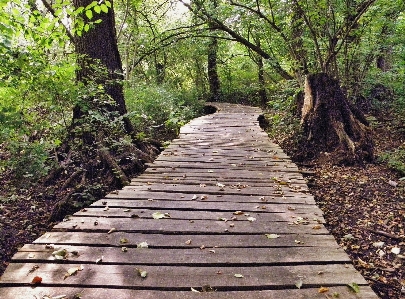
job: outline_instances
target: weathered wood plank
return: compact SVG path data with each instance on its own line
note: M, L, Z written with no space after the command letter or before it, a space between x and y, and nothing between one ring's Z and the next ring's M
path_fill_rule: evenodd
M254 216L258 219L265 217L266 221L292 222L297 221L297 216L291 212L280 215L280 213L253 213L242 214L246 212L239 211L241 215L235 215L234 212L199 211L177 210L164 210L164 212L170 215L171 219L196 220L213 220L226 219L230 221L248 221L248 216ZM106 211L105 208L95 208L91 207L75 213L74 217L101 217L130 218L153 219L153 213L157 212L154 210L146 209L110 208ZM323 218L310 218L312 219L307 219L308 225L315 225L319 223L323 223Z
M144 200L153 199L157 201L163 200L186 201L192 201L193 195L197 195L197 200L201 200L201 196L206 196L204 201L211 202L220 202L243 203L249 203L270 204L274 203L279 204L298 204L311 205L315 204L314 197L309 194L302 194L298 193L293 195L286 195L282 196L277 194L269 196L234 195L218 194L209 195L201 192L196 192L192 194L188 193L164 192L142 192L140 191L135 193L125 190L117 190L113 193L107 194L104 200L96 202L96 205L102 204L102 202L109 201L109 199L119 199ZM254 207L260 206L258 204Z
M336 246L336 248L327 247L327 249L315 247L260 248L255 248L255 255L251 254L253 248L222 248L219 242L216 246L202 249L198 248L170 249L138 248L129 247L125 244L120 245L126 247L127 251L123 252L121 247L74 246L70 245L56 246L52 249L47 249L42 245L27 244L16 253L13 258L13 262L27 263L47 263L51 262L58 263L52 254L55 250L66 250L70 253L67 258L67 263L94 264L98 259L102 258L101 263L106 264L147 265L154 265L158 266L169 265L175 266L184 265L192 267L198 267L202 266L217 267L230 266L234 265L251 267L258 266L295 265L312 264L327 264L350 263L350 259L341 247ZM70 254L77 251L77 255Z
M322 211L317 206L310 204L297 204L293 205L287 204L258 204L254 202L253 203L223 202L212 202L201 200L196 201L192 200L192 196L189 196L190 201L170 201L154 200L152 193L151 196L150 200L137 200L115 199L111 198L97 201L90 206L95 207L114 207L130 209L135 208L146 208L156 210L174 209L179 210L221 211L227 211L231 212L240 211L251 213L259 212L266 213L279 213L281 222L283 217L290 218L294 216L313 218L322 216Z
M332 248L338 248L335 239L330 235L290 234L280 234L277 239L269 239L263 234L238 235L234 234L230 235L219 234L201 235L189 235L191 234L177 235L151 234L120 232L115 232L112 234L93 232L78 232L67 234L64 232L48 232L33 242L36 244L44 244L88 245L91 246L103 245L108 246L123 246L120 239L126 239L129 241L124 246L135 246L140 243L146 241L151 247L158 248L199 248L203 245L207 248L212 248L219 245L223 248L242 248L246 247L253 248L257 247L261 248L278 247L309 247Z
M312 225L301 225L289 224L286 222L271 222L265 221L265 216L262 221L259 216L255 215L257 221L252 222L248 221L231 221L233 222L202 220L153 219L102 218L100 217L71 217L69 221L62 222L54 226L55 230L83 231L95 230L109 232L113 227L118 231L134 232L153 233L201 234L220 233L229 234L227 233L246 234L265 234L269 233L284 234L290 234L295 233L299 230L301 233L314 234L328 234L328 232L322 224ZM97 225L93 224L97 221Z
M216 185L202 185L198 184L194 185L183 185L179 183L173 184L146 183L142 186L130 185L123 188L123 190L133 191L135 193L139 191L165 192L192 193L198 192L208 194L232 194L237 195L239 194L257 196L268 196L273 194L284 195L293 193L303 192L307 192L307 186L303 187L302 185L292 186L286 186L282 185L267 187L248 186L245 188L237 188L233 186L226 185L223 187Z
M288 299L326 299L325 293L319 293L319 287L312 288L284 290L283 289L275 290L230 291L223 291L200 293L192 292L191 288L186 291L176 291L160 290L162 291L148 290L120 289L109 289L102 287L85 288L75 287L70 288L64 287L47 287L39 286L32 289L29 285L24 287L4 288L0 288L0 292L7 298L19 299L40 298L47 296L51 298L59 296L63 294L68 298L74 298L75 294L80 294L82 298L93 299L107 298L122 299L134 298L151 299L161 298L170 299L193 299L197 298L216 299ZM330 286L327 293L330 298L335 294L339 294L338 298L351 299L376 299L377 297L369 287L360 286L360 291L357 295L351 291L345 286ZM200 286L195 288L202 292L202 287Z
M89 287L95 286L112 287L116 286L125 287L134 287L142 289L150 288L155 289L190 290L191 287L197 288L206 285L222 290L242 290L259 288L263 289L281 286L285 288L296 289L295 285L300 279L303 287L346 285L348 281L362 285L368 284L357 271L348 269L344 264L318 265L243 267L193 267L177 266L119 265L91 264L83 264L83 270L72 276L65 278L67 271L72 268L80 266L80 264L60 264L48 263L40 264L38 269L31 275L27 275L32 268L33 264L19 263L14 263L9 266L10 270L1 277L2 284L29 284L34 276L42 276L42 284L71 285L75 286L82 285ZM135 268L140 268L148 273L147 278L141 278ZM236 278L234 274L242 274L244 278Z

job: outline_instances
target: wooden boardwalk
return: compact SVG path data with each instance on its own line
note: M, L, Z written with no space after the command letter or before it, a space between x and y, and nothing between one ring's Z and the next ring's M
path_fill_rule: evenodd
M354 269L349 258L323 226L324 220L298 169L277 145L272 143L258 125L257 119L261 111L257 108L221 103L219 112L196 119L183 127L179 138L174 141L142 175L132 180L131 185L110 194L57 225L49 232L19 250L0 280L0 299L99 298L230 298L234 299L249 298L255 299L268 298L338 298L378 298L361 275ZM359 284L360 292L356 294L350 291L347 284ZM42 278L42 284L31 285L35 275Z

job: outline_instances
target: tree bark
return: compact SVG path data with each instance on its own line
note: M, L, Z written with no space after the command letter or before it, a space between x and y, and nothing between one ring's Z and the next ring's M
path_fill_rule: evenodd
M78 56L78 62L79 68L76 74L77 80L85 83L95 79L96 84L101 84L104 88L106 94L112 98L116 104L116 107L109 107L110 110L116 110L121 116L126 114L127 110L124 98L122 82L123 76L122 64L118 48L117 43L113 5L113 1L111 0L112 7L108 9L108 13L101 12L98 16L103 22L97 24L87 32L83 32L82 36L75 36L75 50ZM92 0L73 0L74 8L85 7L94 1ZM77 106L74 110L73 120L83 117L83 110ZM127 118L125 124L127 132L132 130L132 126ZM102 70L95 72L95 65L99 65L106 70L105 75Z
M217 61L218 55L218 40L215 36L216 26L214 22L208 21L209 30L213 36L210 39L208 47L208 61L207 68L210 91L210 101L215 102L219 100L220 96L220 81L218 73ZM214 8L218 7L217 6L217 0L212 0Z
M367 121L362 113L347 101L346 97L339 85L339 82L328 75L324 73L307 75L305 86L305 96L301 120L303 135L300 143L301 151L299 157L303 159L316 158L321 154L328 153L324 156L328 156L333 163L350 164L361 164L365 161L372 161L374 157L373 152L373 144L371 136L371 132Z

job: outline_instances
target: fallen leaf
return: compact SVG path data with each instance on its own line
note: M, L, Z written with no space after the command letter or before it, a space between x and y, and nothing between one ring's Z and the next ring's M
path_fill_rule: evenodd
M29 260L30 259L31 259L35 257L35 254L31 253L28 255Z
M206 195L202 195L201 198L201 200L206 200L208 197Z
M102 257L96 260L96 264L98 264L102 262L103 260L103 255Z
M64 279L68 278L69 277L77 274L79 272L77 271L82 271L83 270L83 266L79 266L81 267L75 267L69 268L67 272L64 277Z
M125 244L129 242L130 241L126 238L121 238L120 240L120 244Z
M390 180L389 180L388 184L394 187L397 187L398 183L394 181Z
M252 222L256 221L256 218L252 217L248 217L247 220L250 222Z
M201 292L197 290L192 287L191 286L191 290L192 292L201 293Z
M36 285L42 283L42 278L38 276L36 276L32 279L31 284Z
M136 268L138 275L142 278L146 278L148 274L148 272L142 269Z
M242 215L245 213L241 211L236 211L232 214L237 215Z
M276 234L265 234L265 236L269 239L275 239L280 237L280 235Z
M330 290L326 287L321 287L318 289L318 293L325 293L329 291Z
M152 216L154 219L158 219L169 218L171 217L170 214L166 213L156 212L152 214Z
M127 247L123 247L121 248L122 252L127 252L128 250L128 248Z
M311 228L317 230L322 228L322 226L320 225L316 225Z
M234 274L234 277L239 278L243 278L245 277L241 274Z
M116 231L116 228L112 228L106 233L110 234L115 231Z
M60 260L65 259L67 257L68 253L66 249L62 249L60 250L55 251L52 253L52 257L53 255L55 259Z
M303 281L301 279L299 280L295 283L295 285L298 289L302 289L301 288L303 284Z
M215 253L215 250L209 250L210 253Z
M137 248L148 248L149 244L146 242L142 242L138 244L137 243Z
M393 253L397 255L400 253L400 248L398 247L394 247L391 249L391 253Z
M385 243L386 242L374 242L373 245L374 247L379 248L383 247Z
M103 210L104 211L108 211L109 209L108 205L107 207L106 205Z
M358 284L354 283L349 284L347 285L351 291L356 292L354 293L358 293L360 292L360 288L359 288Z
M190 245L192 241L190 239L185 242L186 245Z
M193 195L192 199L190 200L196 200L198 198L197 195Z

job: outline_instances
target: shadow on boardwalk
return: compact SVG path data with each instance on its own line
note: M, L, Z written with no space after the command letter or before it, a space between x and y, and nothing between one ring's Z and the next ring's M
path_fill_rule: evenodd
M72 216L69 221L62 222L31 244L25 245L15 256L0 281L0 298L164 298L193 298L203 296L207 298L332 298L338 294L340 298L377 298L362 276L354 269L348 257L323 226L324 219L297 168L277 145L272 143L260 128L257 119L261 112L258 108L218 103L220 110L214 114L198 118L183 127L179 138L174 141L142 175L132 180L131 184L123 189L112 193ZM356 294L350 291L348 284L357 284L360 291ZM30 285L35 276L43 278L41 284Z

